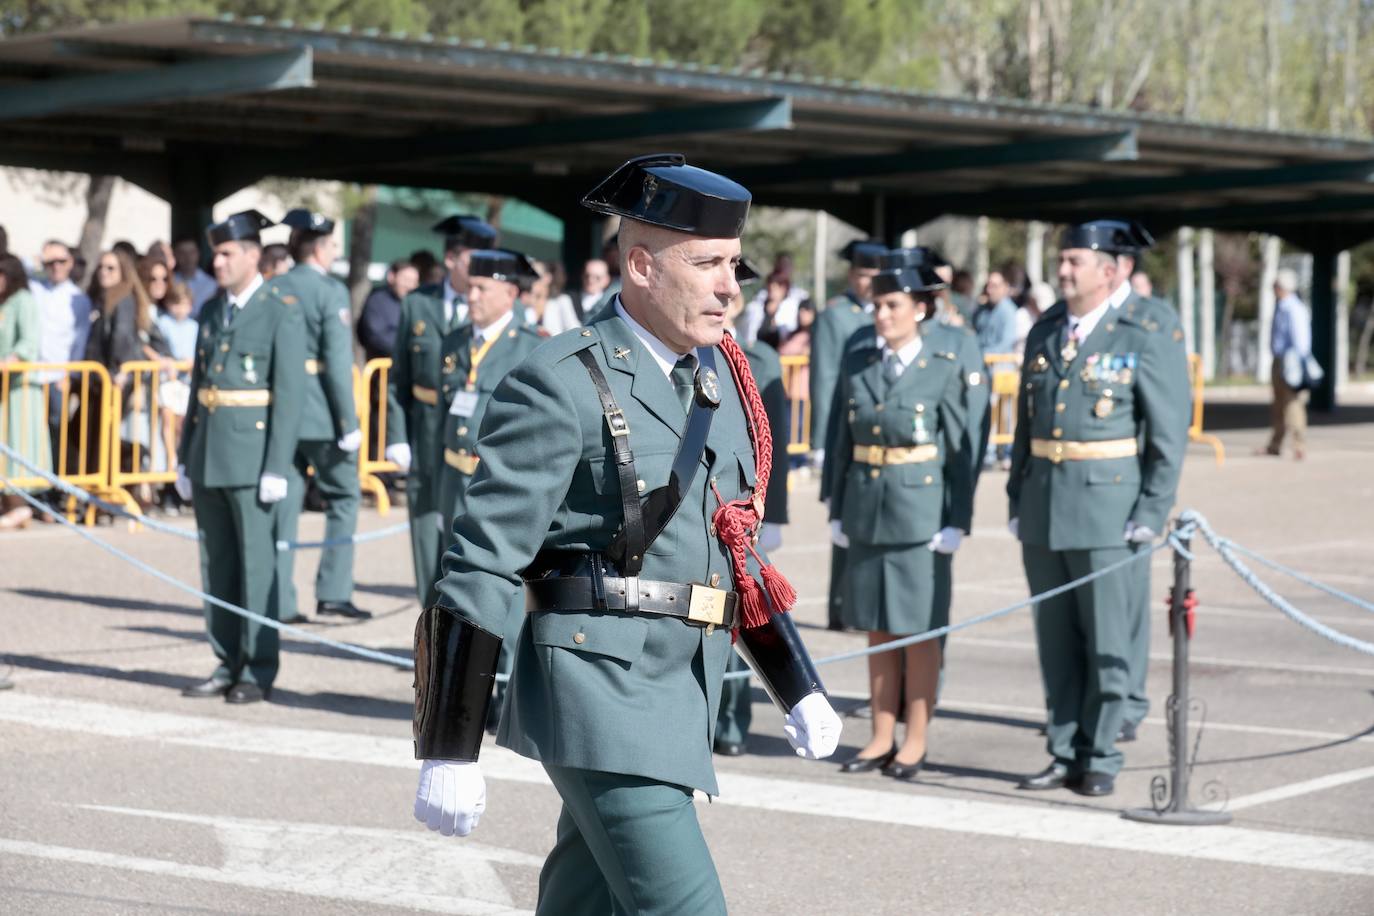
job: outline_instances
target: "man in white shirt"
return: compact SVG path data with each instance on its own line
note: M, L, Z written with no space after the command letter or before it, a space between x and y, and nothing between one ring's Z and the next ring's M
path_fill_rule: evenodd
M201 308L218 290L218 285L213 278L200 268L200 248L198 243L193 237L184 237L176 242L173 249L175 261L175 278L187 286L192 296L192 317L198 319Z
M50 363L72 362L83 359L92 316L92 306L89 298L71 279L74 262L73 252L66 244L53 240L43 245L41 257L46 277L31 281L29 288L42 309L39 361ZM57 428L62 422L62 392L67 384L67 374L58 369L35 373L35 378L50 384L48 403L49 423L54 433L52 440L55 450L60 439Z

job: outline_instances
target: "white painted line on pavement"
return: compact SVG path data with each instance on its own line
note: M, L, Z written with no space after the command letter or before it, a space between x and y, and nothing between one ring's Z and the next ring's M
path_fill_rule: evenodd
M1235 811L1314 793L1368 779L1374 778L1374 766L1329 775L1235 798L1228 803L1228 809Z
M1033 804L1010 804L947 798L722 772L719 776L724 795L717 801L728 806L952 831L1263 866L1374 877L1374 843L1235 827L1202 827L1179 831L1126 822L1103 812L1060 811ZM288 728L140 710L90 702L10 693L0 704L0 721L17 722L37 728L66 730L122 738L146 738L183 746L415 769L410 740L339 732ZM484 774L491 779L529 783L548 782L541 765L490 745L483 750Z

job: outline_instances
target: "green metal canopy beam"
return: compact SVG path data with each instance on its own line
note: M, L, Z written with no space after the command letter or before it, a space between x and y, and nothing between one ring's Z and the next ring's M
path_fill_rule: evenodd
M926 148L893 154L803 160L776 165L730 170L731 177L747 186L845 180L888 175L905 175L953 170L976 169L1057 161L1130 161L1138 158L1136 131L1132 129L1110 133L1048 138L1005 144Z
M508 151L594 142L618 141L709 132L783 130L792 128L792 106L790 97L661 109L608 116L563 119L508 127L492 128L432 136L419 136L349 144L333 153L313 154L309 162L327 171L405 160L408 166Z
M1177 226L1182 225L1223 228L1232 226L1244 228L1279 225L1374 211L1374 194L1325 197L1308 200L1264 203L1193 209L1181 209L1158 213L1158 220L1151 220L1148 212L1138 214L1145 220L1163 225Z
M0 120L46 117L75 110L151 102L159 103L242 93L309 87L313 85L313 51L307 46L289 51L217 58L136 70L85 76L62 77L5 87L5 102L0 107Z

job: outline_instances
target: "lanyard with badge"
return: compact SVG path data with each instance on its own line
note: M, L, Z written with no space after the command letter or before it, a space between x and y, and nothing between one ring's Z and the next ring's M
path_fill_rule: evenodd
M462 418L469 418L475 413L478 397L476 386L479 367L496 341L501 337L497 334L488 339L471 354L472 365L468 372L466 387L454 396L449 413Z

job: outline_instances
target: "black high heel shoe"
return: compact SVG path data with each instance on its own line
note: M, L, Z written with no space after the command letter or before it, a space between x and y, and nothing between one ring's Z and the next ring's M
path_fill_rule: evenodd
M896 755L897 749L895 743L890 751L878 757L863 758L857 755L840 765L840 772L848 774L862 773L885 768L892 762Z
M882 774L895 779L906 781L912 781L918 776L926 760L926 756L924 753L921 759L912 764L903 764L892 760L882 768Z

